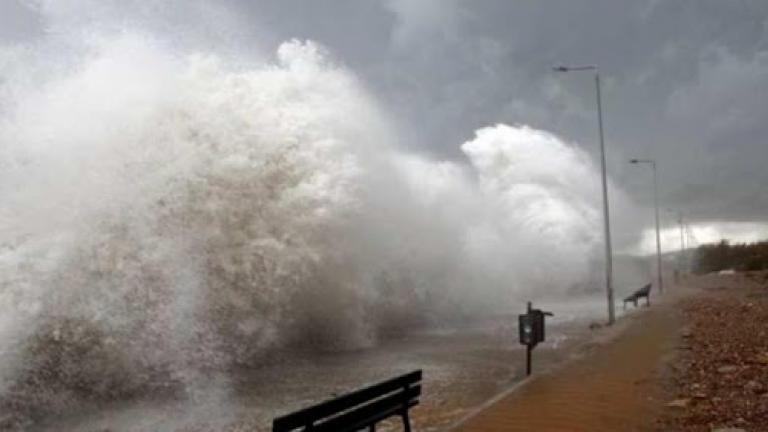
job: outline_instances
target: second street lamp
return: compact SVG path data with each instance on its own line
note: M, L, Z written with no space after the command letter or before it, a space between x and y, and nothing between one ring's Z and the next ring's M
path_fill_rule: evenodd
M663 293L662 259L660 236L659 206L658 195L657 169L655 160L647 159L631 159L629 163L636 164L650 164L653 172L654 197L655 219L655 232L656 238L658 285L659 294Z
M606 271L606 287L608 307L608 325L613 324L615 320L614 305L614 297L612 279L612 254L608 192L607 180L605 147L604 140L602 110L600 76L597 66L580 66L574 67L560 66L552 69L557 72L586 71L594 71L595 77L598 120L601 160L602 187L604 222L605 249Z

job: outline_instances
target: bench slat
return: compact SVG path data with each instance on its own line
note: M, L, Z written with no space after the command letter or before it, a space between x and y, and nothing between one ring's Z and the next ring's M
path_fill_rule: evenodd
M418 370L353 392L299 411L278 418L273 421L273 432L291 431L347 410L369 401L420 382L422 378L422 371Z
M420 395L421 389L419 385L408 389L407 392L399 392L370 404L343 414L328 421L314 426L311 430L314 432L352 432L357 431L364 427L378 422L391 416L405 413L406 410L418 404L416 398Z

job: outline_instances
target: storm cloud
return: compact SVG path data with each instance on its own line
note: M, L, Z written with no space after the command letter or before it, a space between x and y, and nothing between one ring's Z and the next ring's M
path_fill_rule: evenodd
M768 3L763 0L516 0L379 0L342 0L321 2L306 0L141 1L10 1L0 4L0 41L5 51L57 31L57 26L77 27L95 21L107 31L116 31L135 20L173 43L199 49L217 49L234 57L246 52L251 55L270 52L283 41L294 38L314 40L326 47L337 61L349 67L384 106L402 132L400 146L439 158L462 159L460 144L472 138L475 130L494 123L525 124L552 132L580 145L594 159L597 155L594 85L589 74L555 74L552 65L599 65L603 82L609 174L641 206L651 205L649 173L626 162L630 157L655 158L659 162L662 206L683 211L689 219L702 224L721 222L765 223L768 212L768 170L763 168L768 156ZM106 16L122 16L121 22L99 21ZM194 35L187 31L189 22L200 23ZM644 212L637 221L651 222Z

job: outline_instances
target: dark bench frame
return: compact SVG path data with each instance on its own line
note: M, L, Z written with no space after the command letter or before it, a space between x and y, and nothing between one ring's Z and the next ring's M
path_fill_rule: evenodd
M290 432L298 430L316 432L355 432L365 429L374 432L376 424L392 416L398 416L402 418L404 431L411 432L409 410L418 404L421 388L422 371L418 370L353 392L304 409L275 419L272 428L272 432Z
M639 299L644 297L646 300L646 306L650 306L650 301L649 297L650 297L651 284L647 284L630 295L623 300L623 306L625 310L627 302L633 302L634 306L637 307Z

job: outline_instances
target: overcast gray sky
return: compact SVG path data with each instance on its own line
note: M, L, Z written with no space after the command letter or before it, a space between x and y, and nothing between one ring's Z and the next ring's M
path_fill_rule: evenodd
M1 0L0 5L0 42L5 45L23 44L67 26L94 24L118 27L134 21L173 42L197 49L231 52L272 51L281 41L292 38L312 39L326 46L337 60L355 72L400 124L406 147L444 158L461 158L459 147L477 128L498 122L523 123L559 134L596 156L596 125L593 81L589 75L554 74L550 67L560 64L594 64L600 67L604 82L604 101L610 176L639 203L650 204L648 173L626 163L628 157L655 157L659 162L663 206L681 209L698 221L765 221L768 214L768 169L768 7L766 0L293 0L149 1L85 0Z

